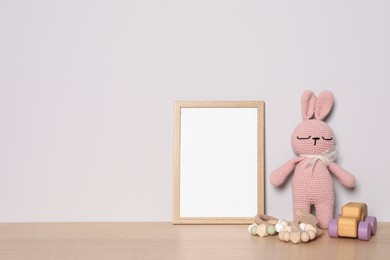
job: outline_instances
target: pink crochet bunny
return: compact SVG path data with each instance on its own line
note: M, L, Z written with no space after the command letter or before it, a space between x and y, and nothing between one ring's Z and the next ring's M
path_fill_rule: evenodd
M274 186L279 186L283 184L289 175L294 171L292 179L293 205L295 213L299 208L306 212L310 213L310 207L314 206L316 210L316 215L319 222L319 226L324 229L328 227L329 220L333 217L334 207L334 194L332 178L330 173L333 173L345 188L351 188L355 186L355 179L353 175L333 162L336 158L336 150L334 136L332 130L323 120L329 113L333 105L333 94L329 91L322 92L317 98L312 91L305 91L302 96L301 102L304 121L296 127L292 135L291 140L293 149L300 156L289 161L282 166L271 173L270 180Z

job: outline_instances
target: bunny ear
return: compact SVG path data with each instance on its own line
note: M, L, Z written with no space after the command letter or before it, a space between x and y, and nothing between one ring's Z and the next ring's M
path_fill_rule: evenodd
M332 108L334 101L333 94L329 91L325 91L321 93L320 93L317 99L315 107L315 118L321 120L323 120L330 112Z
M316 101L316 97L314 93L312 91L308 90L302 94L301 101L301 107L302 113L304 120L308 120L312 118L314 114L314 112Z

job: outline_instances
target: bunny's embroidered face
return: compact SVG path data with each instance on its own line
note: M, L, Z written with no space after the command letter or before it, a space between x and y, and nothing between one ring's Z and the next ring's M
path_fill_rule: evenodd
M331 92L327 91L323 92L317 98L312 91L306 91L302 96L301 103L302 101L302 113L304 120L294 131L291 138L292 147L297 154L321 154L332 148L335 144L333 133L332 129L322 120L329 114L333 105L333 96ZM311 119L314 115L315 119Z
M324 122L320 120L313 119L311 120L307 120L298 125L298 126L294 131L291 137L291 141L294 151L298 154L321 154L326 151L333 147L335 144L333 132L329 126Z

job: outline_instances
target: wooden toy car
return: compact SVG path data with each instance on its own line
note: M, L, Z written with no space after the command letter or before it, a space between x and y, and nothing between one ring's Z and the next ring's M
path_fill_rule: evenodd
M367 241L371 239L371 235L375 235L377 228L377 221L376 217L371 216L367 216L367 203L351 202L342 207L342 214L337 216L337 218L330 220L328 226L328 232L329 236L334 238L341 237L358 238L359 240L363 240Z

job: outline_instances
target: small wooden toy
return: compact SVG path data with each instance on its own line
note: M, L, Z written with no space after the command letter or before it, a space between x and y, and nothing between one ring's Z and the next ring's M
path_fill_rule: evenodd
M360 240L368 241L371 237L371 235L375 235L377 228L377 221L376 217L371 216L367 216L368 211L366 203L354 202L350 202L343 206L341 215L338 215L337 218L329 220L328 229L329 236L334 238L341 237L357 238Z
M260 214L255 217L255 223L254 223L248 227L248 232L255 236L265 237L274 235L278 233L278 238L282 241L295 243L293 244L305 243L315 239L323 234L323 230L317 227L318 221L314 216L301 210L297 210L296 214L296 218L291 222L282 219L278 219L271 216Z

